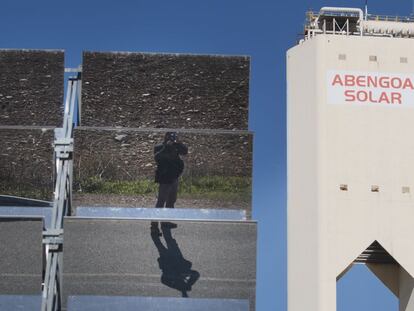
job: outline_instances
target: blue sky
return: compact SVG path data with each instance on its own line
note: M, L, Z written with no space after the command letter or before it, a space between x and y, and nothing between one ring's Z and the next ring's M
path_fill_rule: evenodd
M107 50L154 52L174 52L212 54L239 54L252 56L249 129L255 132L254 163L253 216L259 223L257 292L257 310L286 310L286 185L285 54L287 49L295 44L302 30L306 9L318 10L322 6L340 6L363 7L365 0L310 1L244 0L184 0L166 1L156 0L140 1L75 0L67 1L45 0L40 1L2 0L0 6L1 48L57 48L66 50L66 66L73 67L81 64L81 50ZM382 311L397 310L397 300L362 266L358 266L345 276L338 285L338 310L345 311L373 310ZM377 14L398 15L410 15L412 8L412 0L370 0L370 11ZM364 292L369 299L360 297Z

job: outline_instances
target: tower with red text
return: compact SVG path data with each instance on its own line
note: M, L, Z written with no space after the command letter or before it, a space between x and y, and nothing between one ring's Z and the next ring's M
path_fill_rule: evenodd
M336 311L336 282L355 264L365 264L400 300L400 311L414 311L414 86L414 20L366 15L360 9L324 7L317 13L308 12L304 39L287 52L288 136L288 311Z

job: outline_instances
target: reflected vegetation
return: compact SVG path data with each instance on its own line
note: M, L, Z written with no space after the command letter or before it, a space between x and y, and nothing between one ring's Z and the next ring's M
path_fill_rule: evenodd
M169 201L168 207L236 208L251 209L252 137L248 132L228 133L214 133L210 132L196 133L185 131L178 132L138 130L119 130L113 129L103 130L95 129L77 129L75 136L76 153L75 158L74 205L94 205L105 206L109 204L146 207L163 206ZM161 195L166 189L159 189L159 184L173 184L178 187L177 193L175 187L171 198ZM171 161L171 157L163 156L166 151L179 144L176 161ZM170 146L165 143L167 136L172 133L176 135ZM164 180L164 171L168 173L168 180ZM155 205L156 197L163 199ZM167 168L174 168L171 173ZM173 183L178 181L178 185Z

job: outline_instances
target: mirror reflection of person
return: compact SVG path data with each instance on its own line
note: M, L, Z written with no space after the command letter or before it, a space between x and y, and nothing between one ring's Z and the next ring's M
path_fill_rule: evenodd
M160 208L166 207L167 208L173 208L177 198L179 179L184 169L184 163L180 156L187 155L188 151L187 146L178 140L178 136L176 132L166 132L163 143L159 144L154 147L154 156L157 166L155 174L155 182L159 184L157 203L155 207ZM152 223L152 228L159 232L158 227L158 223Z
M161 280L162 284L181 292L182 297L188 297L188 291L192 291L192 286L196 283L200 276L199 272L195 270L192 270L192 262L184 258L182 253L176 241L172 236L171 229L177 227L177 225L172 223L164 222L160 224L166 244L166 246L162 243L159 235L151 232L152 239L159 253L158 263L162 273Z

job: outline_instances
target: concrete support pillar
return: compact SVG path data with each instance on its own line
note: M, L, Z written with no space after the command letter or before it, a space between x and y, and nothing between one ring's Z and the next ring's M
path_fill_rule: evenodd
M288 311L303 311L305 305L307 311L320 311L320 287L319 289L320 280L315 272L317 272L315 268L308 264L307 267L294 265L291 263L288 268L290 277L288 283Z
M330 278L326 280L322 283L321 290L321 297L320 295L321 302L321 306L320 311L327 311L336 310L337 305L336 304L336 277L330 277Z
M291 311L329 311L336 310L336 279L332 278L326 281L318 282L314 279L315 280L312 285L310 282L306 282L307 286L305 287L298 284L292 284L291 288L288 294L288 310Z
M414 311L414 279L406 270L401 267L400 269L399 280L399 311Z

